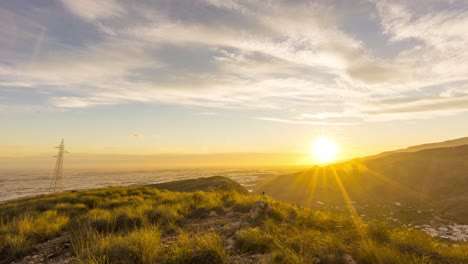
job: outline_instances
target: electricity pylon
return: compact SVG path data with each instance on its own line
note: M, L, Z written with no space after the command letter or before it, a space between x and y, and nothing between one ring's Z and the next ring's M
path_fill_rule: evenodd
M54 192L59 191L63 189L63 157L64 153L69 153L65 151L64 140L63 138L59 146L58 146L54 148L58 148L58 153L55 157L57 158L55 168L53 174L51 187L51 191Z

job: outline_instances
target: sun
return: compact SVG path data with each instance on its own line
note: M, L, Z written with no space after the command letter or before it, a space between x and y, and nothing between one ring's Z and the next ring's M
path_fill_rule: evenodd
M336 157L337 153L338 155L339 150L337 146L334 141L328 138L324 137L321 137L316 139L312 145L311 149L311 153L316 161L321 164L335 161Z

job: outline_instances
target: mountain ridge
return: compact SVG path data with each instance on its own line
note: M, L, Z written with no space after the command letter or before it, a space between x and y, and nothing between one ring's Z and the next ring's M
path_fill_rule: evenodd
M414 152L428 149L441 148L450 147L454 147L464 145L468 145L468 137L463 137L461 138L453 139L439 142L427 143L418 145L410 146L406 148L388 151L385 151L381 153L360 158L361 159L373 159L382 157L391 154L395 153L410 152Z

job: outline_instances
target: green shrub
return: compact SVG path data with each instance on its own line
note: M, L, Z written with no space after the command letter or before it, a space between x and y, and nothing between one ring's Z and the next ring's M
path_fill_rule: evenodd
M89 210L86 204L82 203L59 203L54 206L54 210L55 210L60 214L64 215L71 216L71 217L81 215L89 211Z
M181 233L177 239L169 248L166 253L163 257L161 262L167 264L181 264L190 263L191 259L192 259L193 253L192 245L190 241L189 234L187 233Z
M119 210L114 216L115 221L114 219L113 231L116 232L124 232L136 229L142 227L144 223L145 219L142 218L144 217L133 213L130 208L126 208L126 209Z
M191 260L191 263L223 263L227 261L228 255L224 247L221 239L218 234L210 232L197 237L194 242L195 242L195 249L194 254Z
M125 235L119 234L114 234L104 235L99 233L92 229L84 229L74 235L72 245L78 260L83 263L95 262L100 263L138 263L145 264L156 263L160 252L160 241L161 235L159 231L156 227L148 227L133 231Z
M113 230L113 221L114 221L112 213L108 210L100 209L92 209L88 214L87 218L89 222L89 226L90 226L99 232L112 232Z
M254 228L249 228L241 230L236 233L236 246L239 251L243 253L265 253L269 252L274 248L275 244L274 237L266 233L261 231L258 227Z
M434 256L438 254L436 250L438 244L426 234L418 231L404 230L397 230L392 233L390 238L391 242L400 252L414 255L420 257L430 255Z
M390 231L388 227L382 223L380 222L373 221L367 225L367 235L372 239L380 243L385 243L389 242L390 238Z
M29 252L34 244L44 241L58 235L59 232L66 227L69 222L69 218L65 216L60 215L55 211L49 211L51 210L38 214L24 214L12 219L11 221L7 222L2 221L0 227L0 255L4 256L8 260L21 256Z
M176 223L181 219L184 217L178 213L177 206L173 206L165 204L162 204L154 208L148 209L145 210L144 214L147 218L150 223L160 225L168 225Z

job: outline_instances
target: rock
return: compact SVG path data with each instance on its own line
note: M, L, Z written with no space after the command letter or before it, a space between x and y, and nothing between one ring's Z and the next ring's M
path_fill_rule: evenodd
M438 228L441 232L445 232L444 233L448 231L448 228L444 227L440 227Z
M233 223L228 223L223 226L223 230L225 231L232 230L238 230L241 226L241 222L231 222Z
M216 217L219 215L214 211L210 211L209 214L210 217Z
M351 255L347 254L346 253L343 257L344 262L347 263L352 264L356 264L357 262L353 259Z
M272 208L269 204L263 201L257 201L253 207L249 212L250 218L257 218L259 215L264 214L271 212Z

